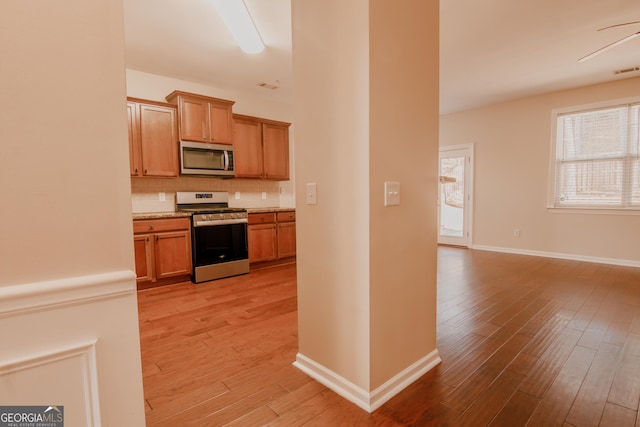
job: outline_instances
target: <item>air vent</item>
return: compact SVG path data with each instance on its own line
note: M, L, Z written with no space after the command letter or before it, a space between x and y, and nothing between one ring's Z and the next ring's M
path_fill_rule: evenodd
M267 89L274 90L279 88L280 87L280 83L279 80L277 80L273 83L261 82L256 85L258 86Z
M633 67L631 68L623 69L615 71L614 74L618 75L619 74L623 74L631 72L640 71L640 67Z

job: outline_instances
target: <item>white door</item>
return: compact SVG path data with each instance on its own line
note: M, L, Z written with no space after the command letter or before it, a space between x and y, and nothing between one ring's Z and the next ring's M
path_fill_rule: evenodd
M471 228L472 196L473 144L461 146L441 147L439 159L439 189L438 212L438 243L452 245L471 247Z

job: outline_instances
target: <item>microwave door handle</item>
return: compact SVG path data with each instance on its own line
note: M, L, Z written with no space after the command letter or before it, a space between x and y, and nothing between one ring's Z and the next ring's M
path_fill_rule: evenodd
M225 150L224 153L224 169L226 172L229 168L229 160L228 151Z

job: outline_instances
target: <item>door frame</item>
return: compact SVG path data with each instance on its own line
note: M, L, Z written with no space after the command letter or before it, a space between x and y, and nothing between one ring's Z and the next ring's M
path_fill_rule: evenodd
M473 187L474 179L474 143L446 146L439 146L438 175L440 174L440 163L441 155L446 152L462 150L468 151L465 155L467 163L465 169L465 181L464 185L465 191L464 228L466 231L466 243L460 245L468 248L472 248L473 236L473 217L474 195ZM438 180L438 244L450 244L450 243L440 243L440 206L441 184Z

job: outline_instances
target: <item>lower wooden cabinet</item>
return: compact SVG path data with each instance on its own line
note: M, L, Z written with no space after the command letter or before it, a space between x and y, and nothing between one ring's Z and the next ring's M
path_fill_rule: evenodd
M277 248L278 258L283 258L296 256L296 231L295 212L291 211L287 211L285 212L278 212L276 216L277 226Z
M250 263L266 261L270 261L276 259L276 226L275 221L270 223L249 225L248 228L248 237L249 259Z
M169 219L134 220L134 243L137 284L147 284L174 278L182 278L191 274L191 247L190 226L188 218L173 218Z
M295 237L295 211L283 211L285 212L253 213L249 214L248 236L249 256L250 263L254 263L278 260L296 256Z

